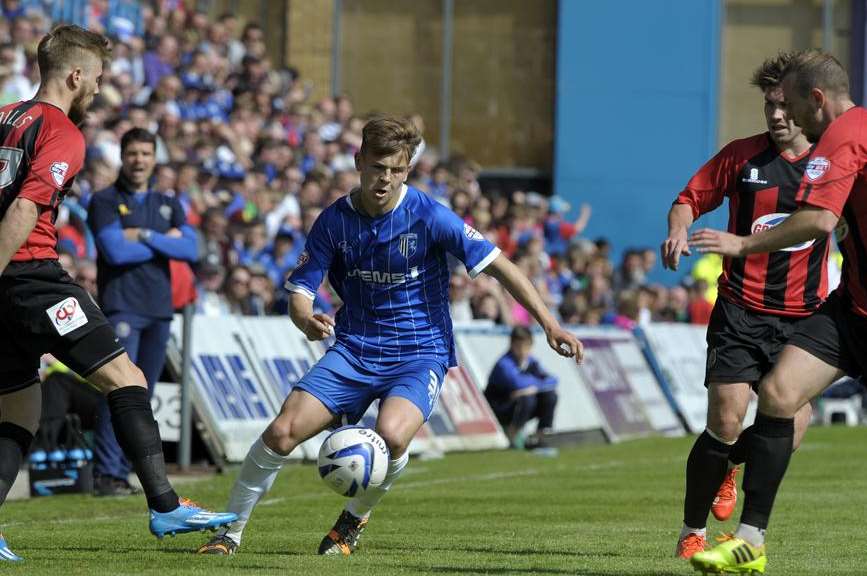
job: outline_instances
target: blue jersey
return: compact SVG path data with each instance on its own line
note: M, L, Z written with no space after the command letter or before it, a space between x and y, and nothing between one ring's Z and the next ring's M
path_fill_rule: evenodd
M471 277L475 277L499 255L500 250L450 210L416 189L404 186L397 204L390 213L374 218L366 217L353 207L350 196L343 197L324 210L312 227L297 267L286 282L286 289L313 298L326 274L331 284L344 303L336 315L335 347L370 365L433 357L449 366L456 365L448 296L449 276L446 254L450 253L465 264Z
M135 193L127 190L120 179L115 185L94 194L90 202L87 222L95 237L98 250L97 267L97 281L100 306L105 313L130 312L153 318L171 319L173 312L169 259L196 261L197 247L195 231L186 224L185 213L178 199L156 192ZM127 241L122 233L124 228L144 228L152 231L152 237L145 242ZM164 234L174 227L184 235L177 239Z

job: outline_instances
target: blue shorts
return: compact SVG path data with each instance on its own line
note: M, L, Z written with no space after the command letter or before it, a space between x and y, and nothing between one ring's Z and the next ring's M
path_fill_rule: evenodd
M437 401L447 367L439 360L432 358L423 358L399 362L378 364L375 369L365 367L361 362L331 348L294 387L315 395L335 416L344 417L347 423L353 424L359 421L375 399L383 399L394 396L408 399L416 405L427 422Z

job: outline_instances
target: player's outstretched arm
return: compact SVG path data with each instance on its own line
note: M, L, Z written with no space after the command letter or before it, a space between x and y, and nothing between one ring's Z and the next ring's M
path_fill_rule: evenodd
M29 199L18 197L10 205L0 224L0 274L2 274L12 257L22 245L36 225L39 215L39 206Z
M334 320L326 314L319 313L314 315L313 310L313 301L306 295L298 293L290 293L289 310L290 318L299 330L301 330L310 341L318 341L326 338L334 333Z
M691 256L687 241L688 231L694 220L692 206L685 204L674 204L670 210L668 216L668 236L660 247L661 257L664 268L677 271L681 255Z
M573 334L561 328L559 324L546 307L541 297L527 277L504 255L500 254L485 268L484 272L497 279L516 300L531 313L543 328L546 334L549 346L559 354L566 357L574 357L579 364L583 359L583 345Z
M832 232L840 218L830 210L810 206L806 206L799 209L778 226L749 236L739 236L729 233L711 229L702 229L691 235L688 241L702 253L716 253L724 256L741 257L755 253L772 252L825 236Z

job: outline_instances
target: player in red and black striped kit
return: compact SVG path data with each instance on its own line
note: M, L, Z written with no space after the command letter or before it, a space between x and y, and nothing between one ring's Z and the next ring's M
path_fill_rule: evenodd
M844 374L855 377L867 375L867 130L867 110L856 106L850 97L848 75L833 55L811 50L796 57L785 71L783 85L789 112L808 138L818 142L807 165L797 197L800 207L783 225L755 235L743 236L711 230L698 231L689 241L701 250L737 257L778 250L782 247L826 236L835 226L844 261L842 282L813 316L800 323L772 371L761 381L757 418L747 446L747 475L744 482L745 501L740 524L733 538L711 550L694 555L693 563L698 569L714 572L744 572L759 568L762 573L767 560L764 543L765 533L777 491L785 474L792 452L792 440L795 433L794 414ZM860 524L851 525L852 533L862 528Z
M724 258L718 296L707 331L708 355L705 384L708 389L707 427L694 444L687 462L683 528L678 541L677 555L685 559L705 548L708 511L720 520L728 519L735 507L737 497L736 476L745 459L744 448L751 429L740 431L752 395L751 390L770 369L798 322L814 312L827 296L827 237L791 246L770 254L758 254L743 258ZM796 193L810 153L809 141L786 115L781 85L782 72L791 56L782 54L765 62L754 74L752 83L763 91L768 132L729 143L693 176L669 212L669 236L662 246L663 265L676 270L680 254L688 254L687 229L699 215L717 208L727 196L729 200L729 231L745 236L777 225L797 209ZM799 413L796 445L800 442L811 415L809 404Z
M76 126L97 93L104 64L110 53L105 37L75 26L59 26L40 41L37 56L42 84L34 100L0 107L0 505L5 500L39 425L42 395L37 372L41 355L49 352L106 393L115 435L143 485L150 511L150 530L156 535L214 528L237 519L235 514L207 512L179 498L167 480L159 432L150 406L144 375L130 360L98 306L63 270L57 261L55 219L57 209L82 166L85 154L85 139ZM0 561L20 561L0 535Z

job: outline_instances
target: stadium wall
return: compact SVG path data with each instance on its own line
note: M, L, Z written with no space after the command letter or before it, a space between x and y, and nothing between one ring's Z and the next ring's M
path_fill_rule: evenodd
M424 120L427 145L445 155L465 155L488 169L533 169L547 178L550 174L553 136L553 101L555 74L556 3L552 0L528 2L524 0L417 0L401 3L398 11L393 0L338 0L335 16L339 32L334 39L336 72L333 85L338 93L348 93L360 114L373 110L420 114Z
M862 0L835 0L770 2L766 0L730 0L725 3L723 21L720 115L718 147L734 139L746 137L764 129L761 91L749 84L749 78L762 61L780 51L822 48L833 53L850 71L853 81L862 76L856 68L856 62L850 55L856 46L850 47L850 40L854 40L856 12L863 4Z
M590 203L594 212L585 234L589 237L606 236L618 250L633 246L657 246L666 232L666 213L671 202L693 172L716 150L720 59L721 1L714 0L667 0L663 2L641 2L633 0L586 2L559 0L554 170L554 191L571 202L575 217L580 203ZM709 223L725 226L724 218L720 212Z

